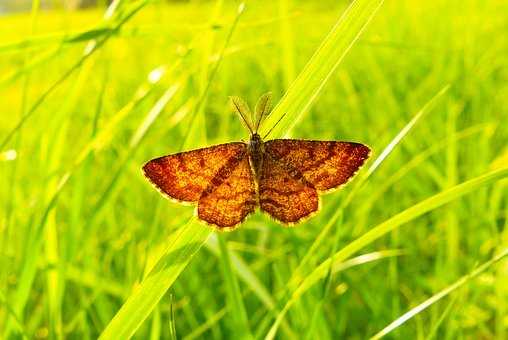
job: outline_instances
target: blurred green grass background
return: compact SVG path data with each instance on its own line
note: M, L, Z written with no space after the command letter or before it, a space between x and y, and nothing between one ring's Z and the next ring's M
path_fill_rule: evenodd
M80 11L50 10L0 17L0 141L6 141L0 150L0 338L97 338L145 276L158 256L193 214L193 209L166 201L144 180L140 168L149 159L189 148L249 138L228 104L228 95L240 95L252 104L263 93L271 90L277 103L346 7L347 2L278 0L249 2L222 56L222 51L237 11L238 2L149 2L114 31L115 20L104 18L105 8ZM310 110L299 121L289 134L296 138L362 141L372 147L375 158L441 88L451 85L356 192L338 220L332 218L355 184L322 198L322 213L293 229L283 228L258 212L233 233L211 235L135 334L136 339L174 338L173 327L178 338L264 338L291 295L287 288L303 258L310 256L302 272L307 276L335 250L340 250L378 224L425 199L471 179L508 166L508 3L502 0L428 1L386 1L332 76ZM508 246L507 179L495 181L407 223L370 244L335 274L313 285L294 301L277 332L278 338L359 339L371 337L393 321L504 250ZM388 338L508 339L508 262L503 259L389 333ZM330 220L332 231L313 253L308 250ZM96 39L97 49L82 61L84 51L94 49L90 39ZM129 2L117 8L120 17L129 11ZM247 320L247 335L241 331L243 314ZM28 114L29 118L17 129L18 121Z

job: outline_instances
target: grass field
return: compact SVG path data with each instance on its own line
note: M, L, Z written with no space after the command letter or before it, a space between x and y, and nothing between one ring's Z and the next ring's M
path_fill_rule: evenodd
M508 57L508 3L503 0L464 0L402 1L358 0L347 10L348 1L249 1L242 12L238 2L218 1L169 3L144 0L117 2L118 7L72 12L63 10L41 11L36 0L31 13L0 16L0 338L103 339L211 338L346 339L508 339ZM267 132L280 117L284 117L270 137L360 141L372 147L372 158L346 188L323 197L321 213L294 228L285 228L258 212L232 233L216 233L193 218L193 208L166 201L145 180L140 167L151 158L188 149L249 138L227 102L230 95L242 96L251 104L266 91L272 91L276 107L263 128Z

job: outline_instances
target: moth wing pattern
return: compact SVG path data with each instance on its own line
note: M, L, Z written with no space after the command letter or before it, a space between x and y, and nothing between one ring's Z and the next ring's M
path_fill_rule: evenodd
M143 167L144 174L155 186L159 191L173 199L185 202L197 202L200 198L202 194L210 185L212 181L223 167L227 165L230 160L241 154L245 154L247 149L246 144L242 142L233 142L179 153L161 157L149 161Z
M259 182L259 202L261 210L265 211L277 220L285 224L294 224L307 217L311 214L319 209L319 199L318 194L314 187L303 178L298 172L288 168L276 160L269 156L265 156L262 164Z
M212 181L211 185L205 190L199 200L197 209L198 217L208 223L216 226L222 230L230 230L242 222L250 213L254 212L257 204L256 195L256 188L254 180L254 176L249 161L247 151L232 158L226 167L225 165Z
M354 175L363 164L370 154L370 149L365 145L353 142L333 141L321 141L286 139L276 139L265 142L264 148L266 154L284 165L301 173L305 180L313 185L314 188L320 191L324 191L336 188L345 183Z

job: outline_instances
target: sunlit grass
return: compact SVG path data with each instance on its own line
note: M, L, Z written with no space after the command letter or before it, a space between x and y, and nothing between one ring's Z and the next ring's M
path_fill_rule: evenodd
M345 2L251 2L239 16L237 2L170 3L139 0L120 2L117 8L79 12L35 10L0 18L0 294L0 338L32 337L115 338L133 335L138 338L257 338L364 338L387 335L396 338L503 338L508 332L507 208L508 144L508 73L507 6L502 0L454 2L450 0L410 3L364 0L349 8ZM218 234L197 222L191 208L165 201L144 179L139 168L150 158L200 146L249 138L229 106L228 97L236 94L251 102L271 90L275 109L262 128L264 134L283 117L269 138L290 134L296 138L356 140L372 147L373 158L350 185L323 198L321 213L296 228L284 229L264 215L256 214L234 233Z

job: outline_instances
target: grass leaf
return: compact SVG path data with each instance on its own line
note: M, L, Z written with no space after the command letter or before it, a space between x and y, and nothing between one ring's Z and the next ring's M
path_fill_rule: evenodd
M134 290L120 310L110 322L98 339L126 339L132 337L143 321L145 320L199 249L210 234L209 228L200 224L194 217L184 226L178 230L178 234L174 238L150 272Z
M129 9L124 16L119 19L114 29L97 41L93 40L87 46L82 56L43 92L31 107L18 121L15 125L3 139L0 145L0 150L4 149L11 139L32 116L43 103L49 95L53 92L77 70L111 38L113 32L119 29L145 6L149 2L146 0L141 0L133 4Z
M384 0L357 0L352 2L337 22L298 76L261 127L260 135L264 137L269 134L276 137L283 136L286 132L291 130L308 110L344 57L363 31L382 4Z
M495 170L455 186L426 199L406 209L371 229L366 233L343 248L333 255L333 264L337 261L344 261L359 250L402 225L420 216L479 188L508 176L508 168ZM273 339L280 323L291 306L301 294L301 292L308 284L309 277L314 278L313 273L305 278L293 292L290 298L278 315L267 336L268 339ZM327 268L322 268L319 266L316 270L325 270L329 267L329 263Z
M442 290L402 315L380 331L374 335L371 339L379 339L387 335L391 332L429 307L458 289L472 280L508 255L508 247L490 260L484 263L467 275L462 277L451 285Z
M142 323L146 319L193 257L207 240L211 233L210 228L202 225L193 217L189 222L178 230L178 234L161 255L156 264L144 278L140 285L127 300L106 327L100 336L101 339L131 338ZM194 114L191 120L191 125L202 114L201 109L212 81L217 71L224 54L225 49L236 27L244 6L241 4L220 54L220 57L212 71L204 90L196 106ZM195 138L188 138L196 133L190 125L184 144L195 143Z
M102 147L110 141L120 125L136 107L153 89L157 82L148 82L141 85L128 103L112 117L106 126L85 145L72 163L69 169L55 182L55 186L50 191L40 221L36 226L30 236L25 259L20 271L20 283L17 287L14 297L14 309L16 313L21 314L26 305L29 293L35 279L37 268L37 264L43 243L43 234L45 230L48 219L54 208L60 195L77 168L81 165L90 154ZM6 328L6 335L11 331L10 324Z
M228 298L229 312L232 322L232 336L242 339L252 339L252 336L249 327L247 315L245 308L236 273L233 272L232 261L228 247L225 239L226 235L219 235L218 240L223 271L224 279L226 286L226 295Z

